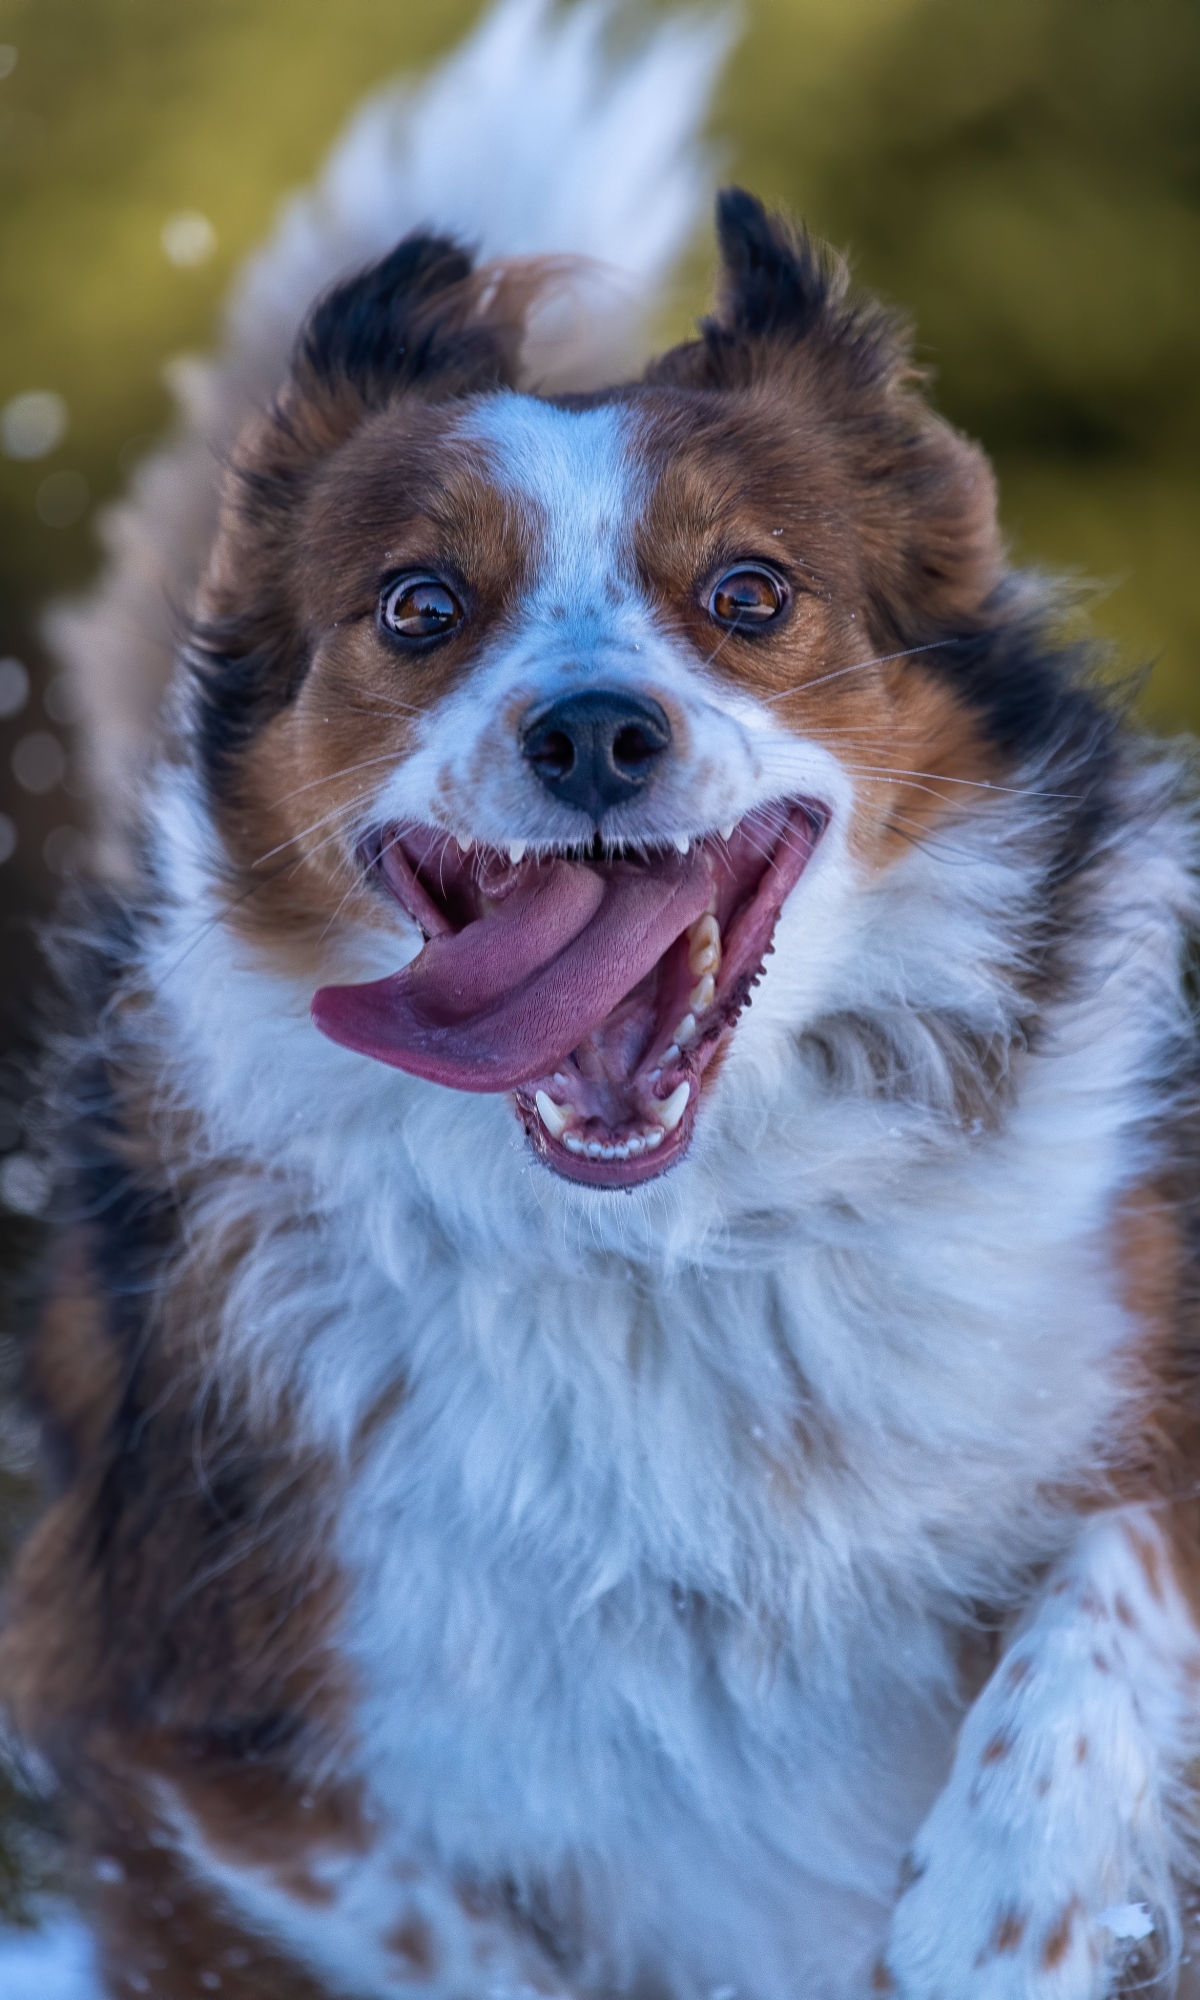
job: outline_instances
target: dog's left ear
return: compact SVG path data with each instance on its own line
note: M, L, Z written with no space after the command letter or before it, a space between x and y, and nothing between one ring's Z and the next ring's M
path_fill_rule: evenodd
M415 233L401 241L389 255L333 289L315 306L297 342L292 373L302 393L335 398L348 394L365 410L381 408L397 394L411 392L440 399L514 385L524 320L521 311L505 314L503 287L492 274L475 272L472 258L452 239Z

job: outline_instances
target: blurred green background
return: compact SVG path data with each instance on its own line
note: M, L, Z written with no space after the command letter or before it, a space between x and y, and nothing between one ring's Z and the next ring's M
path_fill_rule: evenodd
M911 311L939 406L988 445L999 466L1007 529L1019 557L1102 585L1086 599L1087 618L1129 667L1153 667L1140 698L1148 721L1170 731L1200 723L1200 607L1195 580L1200 507L1200 0L742 0L743 30L715 111L728 174L801 211L817 232L850 249L860 280ZM358 97L393 73L419 69L472 23L474 0L53 0L0 0L0 872L0 1262L18 1273L36 1243L42 1186L26 1144L24 1060L37 980L31 923L50 906L59 876L85 848L68 702L38 648L37 613L46 598L84 583L98 563L93 518L170 416L163 363L210 343L233 268L268 230L283 192L309 178ZM0 1775L0 1909L13 1909L42 1866L37 1812L7 1813ZM27 1466L27 1443L0 1400L0 1562ZM32 406L37 457L10 455L30 443L3 413L32 391L61 400ZM674 327L704 306L708 268L699 252ZM18 1299L0 1323L0 1373L19 1313Z

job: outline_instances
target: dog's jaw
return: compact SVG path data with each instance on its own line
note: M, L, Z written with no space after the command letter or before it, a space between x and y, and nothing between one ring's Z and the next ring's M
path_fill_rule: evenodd
M669 1169L689 1148L704 1078L725 1050L761 973L783 903L800 880L830 815L826 805L786 801L748 815L723 834L641 851L529 854L515 844L506 855L454 841L430 827L384 828L366 843L363 860L425 935L426 948L401 973L363 985L322 987L313 1000L313 1021L331 1040L433 1082L477 1092L509 1092L538 1158L565 1178L600 1188L632 1187Z

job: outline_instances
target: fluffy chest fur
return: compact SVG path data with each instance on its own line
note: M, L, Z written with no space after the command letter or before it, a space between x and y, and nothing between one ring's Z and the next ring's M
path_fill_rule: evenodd
M659 1956L697 1979L786 1992L800 1967L838 1992L872 1950L902 1855L945 1777L957 1724L991 1658L982 1633L1017 1618L1034 1578L1073 1544L1080 1514L1114 1477L1148 1399L1121 1252L1122 1208L1160 1155L1154 1129L1171 1102L1186 823L1157 811L1104 866L1070 984L1030 1045L1017 1044L1013 938L1033 897L1029 831L1010 819L999 852L987 807L959 815L949 852L915 852L865 911L837 854L814 879L830 943L816 978L805 967L808 927L784 918L775 953L790 994L812 977L808 1031L776 1039L769 981L747 1017L724 1079L730 1108L648 1213L621 1196L555 1208L500 1104L467 1098L449 1116L401 1074L372 1075L354 1098L340 1053L317 1043L323 1074L304 1064L303 988L288 999L244 953L213 952L181 977L183 930L166 924L155 964L187 1095L206 1101L213 1155L271 1161L271 1179L223 1180L211 1197L214 1230L256 1214L257 1250L227 1297L219 1335L226 1366L341 1466L331 1532L347 1585L337 1644L354 1689L344 1754L364 1780L384 1853L433 1855L473 1880L502 1874L576 1942L594 1977L626 1979ZM962 1066L1007 1026L1003 1115L961 1105ZM168 853L195 847L178 798L165 815ZM1127 795L1139 818L1162 779L1144 778ZM295 1035L297 1062L266 1062L279 1034ZM285 1222L301 1207L314 1218L299 1250Z

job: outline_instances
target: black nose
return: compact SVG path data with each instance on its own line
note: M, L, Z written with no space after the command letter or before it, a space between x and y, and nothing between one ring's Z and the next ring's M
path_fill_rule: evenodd
M526 716L521 737L521 752L553 797L587 812L597 824L611 806L635 801L649 784L656 765L669 747L671 736L669 720L658 702L622 690L598 689L566 696Z

